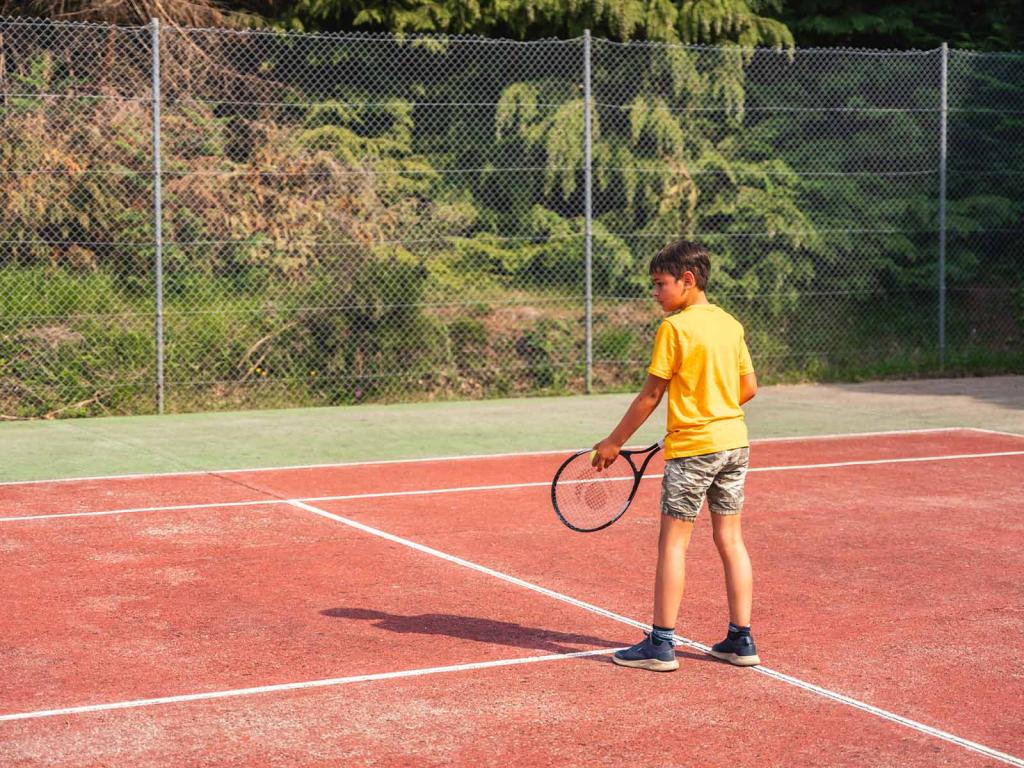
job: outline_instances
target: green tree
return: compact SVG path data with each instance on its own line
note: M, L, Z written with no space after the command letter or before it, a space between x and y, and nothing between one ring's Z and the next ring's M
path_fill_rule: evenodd
M910 2L893 3L882 0L786 0L777 16L793 33L799 46L837 46L904 49L931 49L945 42L958 48L984 50L1019 50L1024 47L1024 6L1017 0L914 0Z
M767 15L767 11L779 11L779 0L619 0L612 2L597 0L574 0L568 3L552 0L473 1L445 0L299 0L289 10L286 18L294 27L308 29L360 29L388 31L455 34L472 34L523 39L578 36L588 27L595 35L616 40L647 40L694 43L734 42L744 45L792 45L792 37L783 24Z

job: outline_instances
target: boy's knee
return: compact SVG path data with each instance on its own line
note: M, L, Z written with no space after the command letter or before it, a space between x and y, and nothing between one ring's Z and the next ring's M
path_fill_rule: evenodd
M659 542L663 545L669 545L688 542L691 533L693 529L693 519L680 518L662 514L659 535Z
M723 520L719 525L714 525L713 535L713 539L716 546L720 549L730 549L742 545L742 536L737 517L736 524L725 523Z

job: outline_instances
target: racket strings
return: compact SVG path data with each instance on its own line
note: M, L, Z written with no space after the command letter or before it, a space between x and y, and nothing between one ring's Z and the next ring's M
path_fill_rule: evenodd
M554 501L558 512L570 526L583 530L600 528L618 516L627 503L633 487L634 475L629 463L621 457L609 467L599 472L590 463L589 452L573 458L563 469L555 485Z

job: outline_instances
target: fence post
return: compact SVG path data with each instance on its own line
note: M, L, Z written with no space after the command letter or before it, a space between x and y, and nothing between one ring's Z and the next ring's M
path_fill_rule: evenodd
M948 107L948 45L944 42L941 47L941 78L940 97L941 105L940 128L939 200L939 310L938 314L939 336L939 364L940 370L944 369L946 352L946 206L947 184L947 129Z
M591 39L590 30L584 32L584 160L585 196L584 238L585 258L585 393L590 394L592 390L593 351L592 282L592 135L591 112L592 99L591 92Z
M152 93L154 200L155 286L156 296L156 317L155 326L156 348L156 366L157 410L160 415L164 413L164 348L163 323L162 209L160 117L160 53L159 20L153 17L151 25L152 65Z

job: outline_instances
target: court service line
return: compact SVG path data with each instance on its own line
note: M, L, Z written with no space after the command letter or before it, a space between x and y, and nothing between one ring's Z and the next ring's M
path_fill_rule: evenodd
M315 688L329 687L353 683L412 677L434 674L475 670L609 654L614 653L618 648L605 648L597 650L518 658L435 667L316 680L238 689L171 696L78 706L56 709L4 714L0 714L0 722L82 714L168 704L189 702Z
M580 449L576 448L489 454L477 454L385 460L378 460L264 467L202 470L189 470L169 472L121 474L13 481L0 481L0 486L29 485L127 479L139 479L224 474L252 473L294 470L337 468L377 465L404 464L506 458L563 454L567 455ZM958 426L950 427L876 431L762 438L752 439L751 444L788 441L835 439L910 434L966 431L974 428Z
M335 514L303 502L293 501L291 505L369 534L522 587L619 622L642 629L648 629L650 625L621 615L606 609L490 568L441 551L419 543ZM762 666L750 667L754 671L838 703L846 705L927 735L1020 768L1024 768L1024 760L989 747L842 694ZM704 652L710 650L707 646L683 637L677 637L679 644Z
M129 508L82 512L0 517L0 523L78 517L95 517L124 514L178 511L283 504L289 504L295 501L313 502L346 501L396 497L437 495L444 494L517 489L550 486L550 480L529 482L443 488L375 492L290 499L273 498L256 500ZM918 457L877 459L827 463L757 467L748 469L748 473L825 469L859 466L961 460L1024 455L1024 450ZM632 481L632 477L609 478L603 482ZM653 480L662 478L663 474L646 474L642 479ZM568 484L592 481L569 481Z

